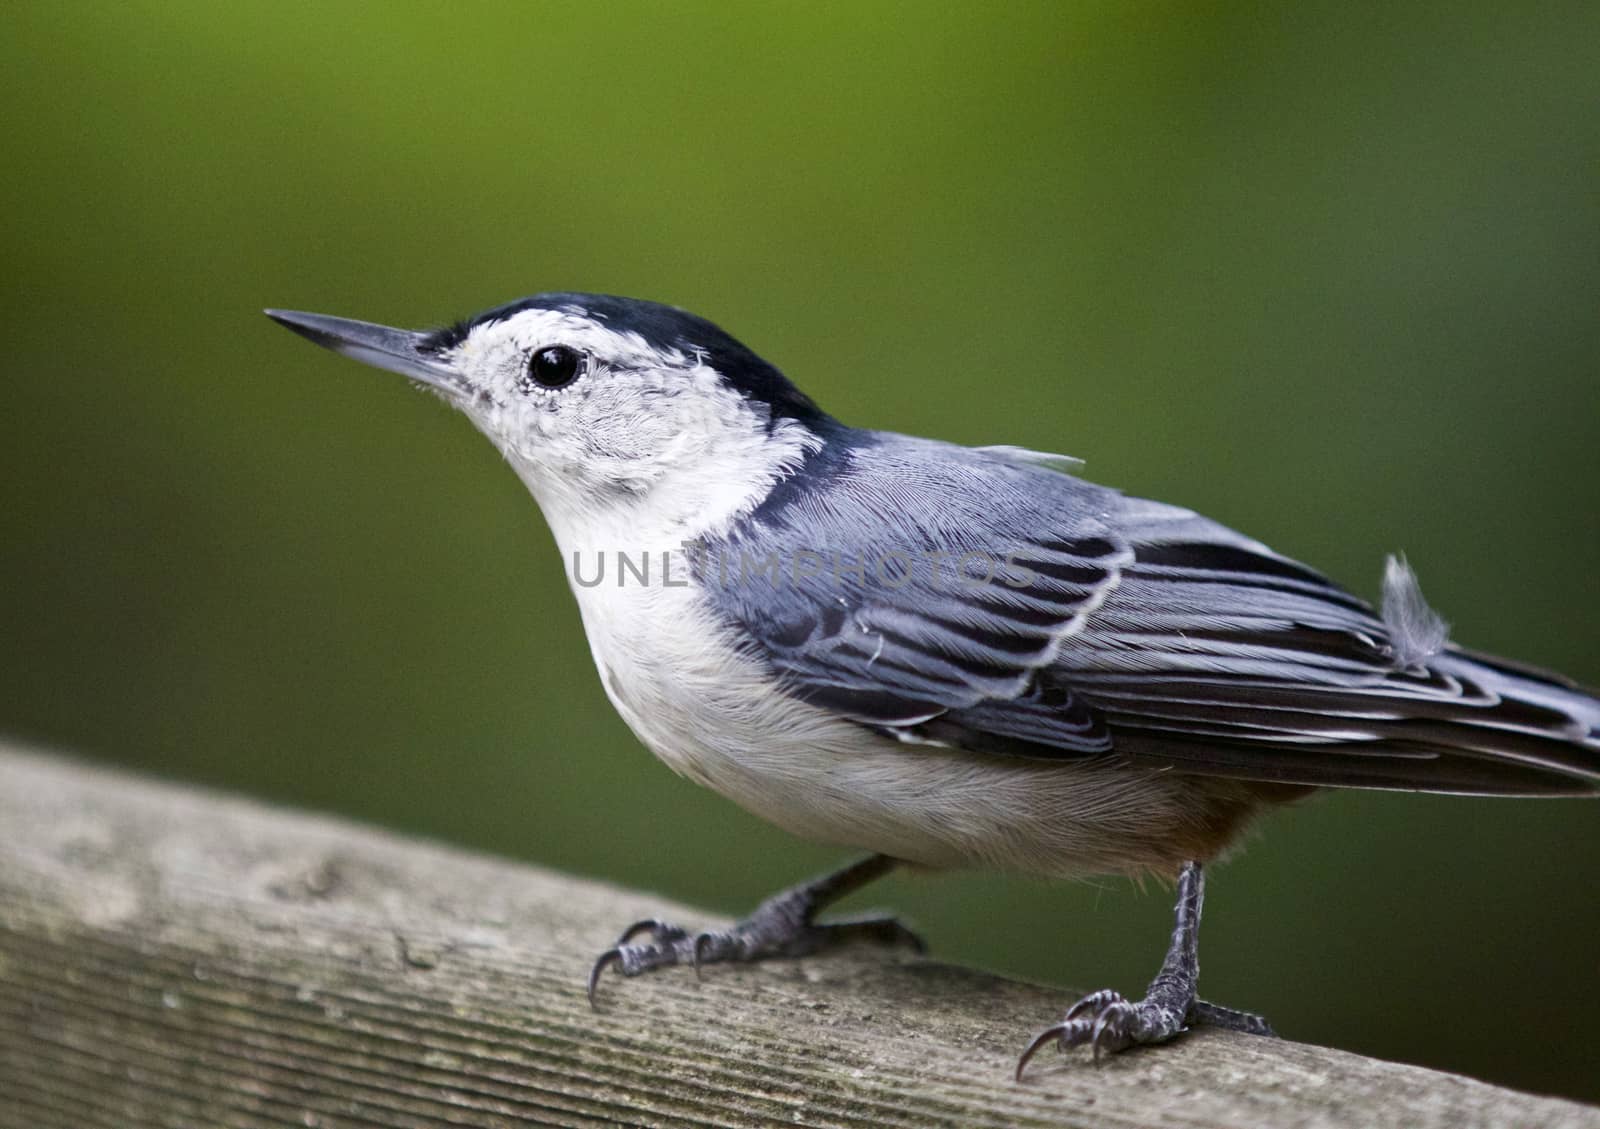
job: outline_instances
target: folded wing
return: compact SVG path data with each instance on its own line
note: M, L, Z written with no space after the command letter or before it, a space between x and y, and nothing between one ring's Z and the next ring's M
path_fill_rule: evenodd
M730 533L713 599L794 695L898 739L1028 757L1108 757L1154 769L1299 785L1392 788L1492 794L1567 794L1600 790L1600 702L1560 678L1454 648L1404 566L1391 567L1382 615L1319 574L1215 523L1175 507L1130 498L998 451L970 452L895 436L876 436L830 453L803 483L780 491ZM729 576L728 557L767 563L763 573Z

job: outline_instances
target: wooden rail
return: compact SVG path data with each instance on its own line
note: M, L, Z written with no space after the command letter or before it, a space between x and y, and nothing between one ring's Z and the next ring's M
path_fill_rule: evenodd
M1092 1066L1085 1053L1040 1055L1023 1085L1009 1077L1020 1043L1068 1002L1065 994L903 954L866 949L797 962L665 972L637 980L607 979L598 1013L584 999L584 976L594 955L629 921L653 914L701 924L707 915L653 897L340 822L105 770L69 760L0 746L0 1126L34 1129L193 1126L209 1129L564 1125L737 1126L1450 1126L1600 1127L1600 1110L1329 1049L1209 1031Z

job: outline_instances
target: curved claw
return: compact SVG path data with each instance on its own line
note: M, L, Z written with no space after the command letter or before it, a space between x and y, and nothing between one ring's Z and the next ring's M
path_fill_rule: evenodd
M697 980L703 981L702 958L702 950L704 946L708 945L713 941L710 932L701 932L695 936L692 947L691 961Z
M1120 1025L1130 1018L1131 1007L1121 995L1111 990L1104 990L1079 999L1067 1012L1061 1021L1040 1032L1027 1047L1019 1059L1015 1077L1020 1082L1025 1064L1048 1042L1056 1038L1064 1049L1087 1044L1091 1049L1094 1062L1098 1064L1103 1055L1114 1054L1128 1044L1128 1031Z
M614 943L617 947L621 947L640 934L647 932L653 934L670 931L673 927L659 919L645 918L634 922L625 928Z
M1093 1062L1098 1064L1105 1049L1102 1040L1107 1031L1111 1030L1111 1025L1114 1019L1119 1013L1114 1005L1106 1008L1099 1013L1095 1019L1088 1041L1091 1045Z
M1069 1022L1064 1021L1045 1028L1031 1041L1019 1057L1014 1076L1015 1081L1020 1082L1025 1068L1030 1059L1045 1045L1053 1039L1065 1036L1070 1028Z
M620 948L614 947L602 953L596 960L591 969L587 984L587 995L591 1008L597 1010L597 1002L596 995L598 983L603 972L608 966L621 963L622 959Z
M1122 996L1118 993L1108 989L1091 993L1081 998L1070 1007L1063 1018L1063 1022L1071 1021L1082 1013L1090 1011L1097 1012L1105 1006L1114 1003L1124 1002Z

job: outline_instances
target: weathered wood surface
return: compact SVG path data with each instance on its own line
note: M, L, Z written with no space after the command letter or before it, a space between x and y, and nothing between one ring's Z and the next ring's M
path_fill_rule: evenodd
M0 1124L9 1127L393 1127L553 1125L1134 1126L1600 1126L1600 1110L1328 1049L1209 1031L1093 1067L1084 1053L1041 1055L1024 1085L1009 1076L1024 1037L1059 1013L1067 995L905 955L865 949L806 961L708 969L702 983L684 969L603 985L602 1011L591 1012L582 987L590 959L629 921L652 914L702 924L705 915L648 896L341 823L0 747Z

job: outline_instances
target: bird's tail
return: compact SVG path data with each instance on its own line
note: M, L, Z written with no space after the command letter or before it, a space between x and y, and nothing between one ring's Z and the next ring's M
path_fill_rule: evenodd
M1181 570L1159 567L1174 559L1170 548L1144 554L1144 571L1130 570L1118 593L1124 605L1101 610L1101 631L1064 657L1075 692L1105 713L1121 750L1138 761L1175 771L1312 787L1353 787L1486 795L1600 795L1600 696L1558 675L1449 644L1447 624L1425 603L1414 574L1400 557L1389 560L1379 614L1322 579L1273 557L1247 572L1237 551L1219 556L1210 571L1231 583L1197 583L1208 575L1192 550Z
M1450 646L1427 661L1430 670L1459 684L1457 707L1441 720L1440 744L1469 756L1491 758L1529 770L1530 790L1555 794L1600 793L1600 697L1555 673Z

